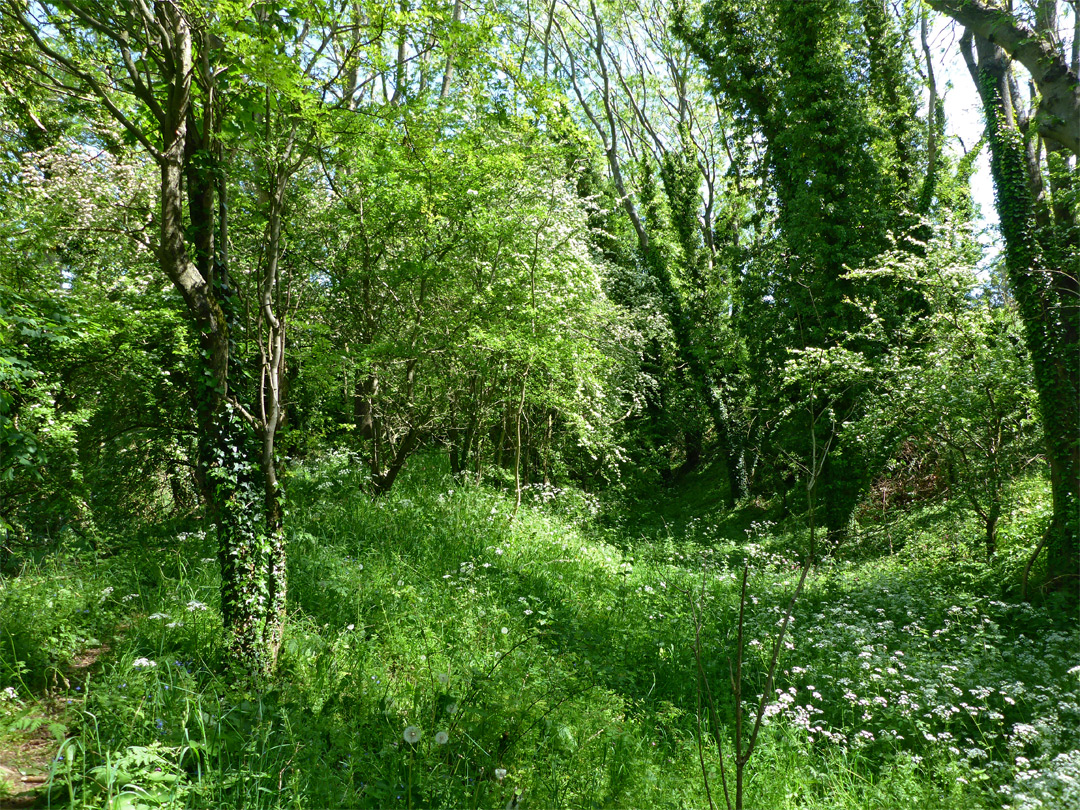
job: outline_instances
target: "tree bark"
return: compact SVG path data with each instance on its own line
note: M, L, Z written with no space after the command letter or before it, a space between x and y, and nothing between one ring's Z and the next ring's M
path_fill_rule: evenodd
M1080 154L1080 84L1076 73L1062 53L1043 37L1027 28L1008 11L990 5L982 0L927 0L931 7L951 17L977 36L998 47L1025 66L1034 80L1041 96L1036 116L1039 132L1043 137L1061 144L1075 154Z
M1080 507L1080 354L1078 350L1080 286L1075 248L1069 250L1067 242L1075 222L1058 223L1051 227L1039 227L1029 165L1029 158L1010 87L1009 65L1004 50L981 36L974 36L978 60L972 55L970 34L962 41L969 66L974 65L987 123L998 211L1005 243L1005 267L1025 329L1025 339L1031 358L1050 471L1053 513L1043 542L1048 554L1048 582L1055 587L1074 585L1080 570L1078 511Z

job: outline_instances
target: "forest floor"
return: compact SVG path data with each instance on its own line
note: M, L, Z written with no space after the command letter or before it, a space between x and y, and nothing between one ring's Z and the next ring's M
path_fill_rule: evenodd
M85 648L77 652L59 669L54 670L52 682L35 693L31 711L17 712L15 721L7 723L0 741L0 810L14 810L38 805L44 800L50 777L50 771L70 725L75 723L70 701L62 695L73 690L83 692L99 658L111 650L104 644Z
M1036 479L1016 483L994 561L983 556L978 527L954 502L931 502L886 514L864 509L849 541L810 572L780 650L772 691L760 702L780 624L798 579L806 529L777 504L751 503L725 511L707 467L652 497L604 503L580 491L532 487L517 515L505 491L457 482L423 459L388 497L374 503L356 494L360 481L346 455L296 469L291 476L290 617L275 681L256 685L226 674L214 550L197 522L180 527L143 527L92 552L73 544L1 580L0 755L14 790L57 805L132 810L145 807L726 807L723 782L732 780L735 708L731 687L742 611L744 721L763 707L763 726L745 776L749 808L1071 807L1080 796L1080 633L1075 604L1058 593L1020 601L1019 577L1046 514L1046 486ZM8 796L4 806L26 806L26 795Z

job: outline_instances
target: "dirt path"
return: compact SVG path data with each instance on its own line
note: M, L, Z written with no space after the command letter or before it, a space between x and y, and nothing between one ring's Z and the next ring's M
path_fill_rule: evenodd
M98 659L109 650L108 646L98 646L83 651L70 662L63 673L54 678L50 688L33 703L25 718L26 724L23 730L13 730L0 734L0 810L15 810L37 806L48 783L50 766L56 756L68 727L72 706L69 700L60 697L61 690L68 691L73 687L85 685Z

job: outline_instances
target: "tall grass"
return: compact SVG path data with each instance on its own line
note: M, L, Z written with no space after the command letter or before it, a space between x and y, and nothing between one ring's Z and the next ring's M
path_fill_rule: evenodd
M276 682L256 690L228 672L222 655L217 573L209 540L197 529L126 547L108 560L59 557L0 584L0 684L16 696L0 704L8 728L45 709L32 701L48 686L64 710L69 732L53 763L52 803L84 807L536 807L705 807L703 768L715 786L720 762L707 746L700 750L693 611L705 615L705 665L720 702L721 738L729 740L733 708L729 684L741 565L751 564L744 697L756 705L775 622L795 583L801 529L794 523L771 523L760 509L714 520L702 515L635 525L632 514L597 527L598 502L579 492L535 488L514 518L512 496L450 479L432 459L422 459L389 497L373 502L359 493L359 475L346 455L296 469L291 476L290 616ZM1015 500L1025 505L1002 530L1003 552L992 566L979 557L978 528L948 509L918 511L891 525L892 555L880 527L863 534L811 575L798 606L746 790L750 808L995 807L1069 795L1079 755L1078 624L1063 605L1019 603L1011 586L1033 540L1046 496L1032 483ZM99 640L107 644L89 678L76 678L68 663L75 652Z

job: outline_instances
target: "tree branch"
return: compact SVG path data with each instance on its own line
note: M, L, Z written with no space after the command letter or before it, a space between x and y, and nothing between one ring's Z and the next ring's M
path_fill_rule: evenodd
M91 74L77 66L74 62L53 49L42 40L36 27L16 9L12 15L30 36L41 53L85 83L104 104L111 114L147 151L159 164L163 159L163 153L150 142L143 131L139 128L120 110L104 87Z
M931 7L949 16L976 34L997 45L1026 68L1033 78L1041 96L1036 117L1040 135L1061 144L1076 154L1080 154L1080 82L1062 52L1045 39L1026 27L1007 11L990 6L983 0L926 0Z

